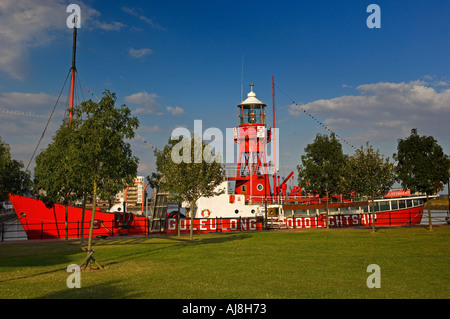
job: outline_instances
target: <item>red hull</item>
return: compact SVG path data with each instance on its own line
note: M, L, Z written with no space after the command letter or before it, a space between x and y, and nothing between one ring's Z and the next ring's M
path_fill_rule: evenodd
M195 233L225 232L230 231L255 231L264 229L264 220L256 218L204 218L202 219L194 219L194 227L193 229ZM388 212L375 213L375 226L392 226L417 225L421 223L423 212L423 206ZM299 217L279 219L275 218L268 222L268 226L271 228L278 226L282 228L297 229L326 228L326 218L324 214L317 217ZM372 226L372 213L364 214L342 215L329 216L330 227L338 228L341 227L354 227L358 226L367 227ZM177 234L177 222L175 218L171 218L167 220L167 225L166 234ZM190 229L190 219L180 219L180 233L189 233Z
M65 228L65 206L60 204L47 205L42 201L35 199L22 196L10 195L10 200L19 219L29 239L38 239L65 238L66 233ZM125 233L132 235L148 234L148 219L145 217L135 216L131 214L121 215L113 213L107 213L96 210L94 218L95 218L93 236L103 235L114 236ZM88 236L89 232L92 210L86 210L83 225L82 224L82 208L68 206L68 238L75 238L81 237L81 230L83 226L84 237ZM128 224L123 222L128 220Z
M421 223L423 212L423 206L394 211L375 213L375 226L393 226L416 225ZM351 227L360 226L367 227L372 226L372 222L373 218L371 213L367 213L363 214L343 215L334 215L329 217L329 227ZM309 217L287 218L284 222L288 228L298 229L299 228L322 228L326 227L326 216L323 214L318 217Z
M47 205L42 201L22 196L10 195L10 200L21 223L29 239L65 238L66 233L65 226L65 206L60 204ZM147 217L130 214L108 213L96 210L93 236L105 235L114 236L125 234L132 235L149 235L149 221ZM193 229L195 233L225 232L232 231L256 231L264 229L264 221L260 218L206 218L194 219ZM375 213L375 226L393 226L416 225L421 223L423 212L423 206L419 206L390 212ZM269 227L276 227L294 229L326 228L326 217L322 213L319 217L296 217L280 219L274 218L269 221ZM363 226L367 227L372 225L372 213L343 215L333 215L329 217L330 227L348 227ZM81 230L82 208L68 206L68 238L81 238ZM164 234L177 234L177 223L175 218L168 218ZM85 210L84 237L88 237L92 210ZM180 233L190 233L190 219L180 219Z

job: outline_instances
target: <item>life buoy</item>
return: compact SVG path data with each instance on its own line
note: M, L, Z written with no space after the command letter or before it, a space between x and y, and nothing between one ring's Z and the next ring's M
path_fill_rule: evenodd
M93 224L93 228L95 229L99 229L101 227L102 221L102 220L95 219Z
M201 216L205 218L209 217L211 213L209 209L203 209L201 212Z

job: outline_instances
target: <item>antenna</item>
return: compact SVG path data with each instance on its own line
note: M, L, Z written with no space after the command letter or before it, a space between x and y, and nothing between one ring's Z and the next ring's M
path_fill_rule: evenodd
M243 85L244 69L244 54L242 54L242 63L241 78L241 101L243 101Z

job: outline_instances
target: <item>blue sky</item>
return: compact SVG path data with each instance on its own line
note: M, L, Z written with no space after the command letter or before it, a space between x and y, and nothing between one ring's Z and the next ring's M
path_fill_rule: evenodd
M241 100L241 79L245 98L252 82L258 98L267 104L267 121L272 124L272 75L276 79L276 124L280 129L280 175L285 176L296 167L305 148L318 133L327 134L326 130L291 103L299 104L319 121L357 148L368 141L390 159L397 148L397 139L408 137L412 128L417 128L420 135L433 135L448 155L450 150L450 29L448 25L450 3L444 0L418 1L266 1L114 1L0 0L0 137L10 145L13 157L28 164L71 65L72 31L66 27L67 6L73 3L81 6L81 27L78 32L77 69L81 84L80 97L93 98L89 90L100 98L103 91L108 89L117 94L119 104L126 104L140 120L139 137L130 141L134 152L140 159L139 175L148 175L156 169L152 146L163 148L175 127L184 126L193 131L194 120L203 120L203 128L216 127L223 131L237 125L237 106ZM54 117L39 148L43 149L59 126L64 113L68 91L66 87ZM378 4L381 10L381 28L367 28L366 20L370 14L366 10L370 3ZM344 152L352 154L354 149L344 142Z

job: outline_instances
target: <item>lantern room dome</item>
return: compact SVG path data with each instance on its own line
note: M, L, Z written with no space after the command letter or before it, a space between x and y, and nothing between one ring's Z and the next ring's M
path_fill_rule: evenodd
M253 93L253 84L250 84L251 90L247 95L247 99L243 101L242 101L240 105L252 105L263 104L264 106L264 103L260 101L260 100L256 98L256 95L254 91Z

